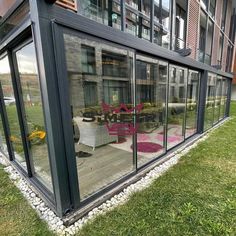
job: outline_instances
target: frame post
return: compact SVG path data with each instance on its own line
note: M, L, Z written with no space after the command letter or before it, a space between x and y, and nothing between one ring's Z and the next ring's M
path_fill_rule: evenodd
M198 116L197 131L199 133L203 133L204 131L204 125L205 107L206 99L207 93L206 95L207 89L208 72L206 71L204 71L201 78L200 85L199 102Z
M38 70L40 81L45 112L45 121L48 138L49 152L49 156L56 204L56 210L59 215L62 216L71 211L78 208L79 204L79 194L78 181L75 156L69 156L66 148L62 117L62 113L58 85L58 81L55 57L54 46L51 16L46 12L50 6L44 1L30 0L30 9L32 21L33 21L32 30L33 37L36 48L36 53L38 65Z
M228 117L230 116L230 110L231 98L232 84L232 80L228 79L227 79L228 81L228 85L227 96L226 109L225 116Z

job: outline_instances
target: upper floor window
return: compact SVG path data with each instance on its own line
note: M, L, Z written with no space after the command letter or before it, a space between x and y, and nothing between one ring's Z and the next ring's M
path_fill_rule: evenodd
M171 20L171 0L154 0L154 43L155 43L166 48L169 48L170 46L170 40Z
M210 0L209 11L209 13L213 19L215 16L216 1L217 0Z
M141 12L148 17L150 17L151 9L151 1L149 0L145 0L141 1Z
M111 53L110 51L102 50L102 74L105 76L120 77L127 78L128 75L127 64L128 59L126 55L122 55L115 53Z
M98 22L108 25L108 3L107 1L99 0L80 0L80 7L79 5L80 13L83 15Z
M186 30L187 16L186 9L187 11L187 1L179 1L177 0L176 3L176 11L175 28L175 49L181 49L185 47Z
M199 61L204 62L205 45L206 39L206 34L207 22L207 18L206 14L202 11L201 10L200 19L200 27L199 31L200 29L199 40L199 53L198 57Z
M95 56L95 49L96 48L85 45L81 45L81 59L82 69L82 73L87 74L95 74L96 69Z
M228 43L227 51L226 66L226 72L231 72L232 62L233 57L233 53L234 49L233 44L232 45L229 41Z
M206 40L206 44L205 57L204 62L207 64L211 64L211 60L212 48L213 34L214 28L213 29L214 24L213 23L209 18L208 23L208 27Z
M200 31L199 40L199 51L198 60L207 64L211 64L212 45L213 39L214 25L212 20L205 14L203 10L202 9L200 16L200 26L199 33Z
M232 42L236 41L235 40L236 26L236 6L232 11L231 19L230 23L230 27L229 38L231 41Z
M217 64L220 65L221 65L222 59L223 45L224 38L222 33L220 33L219 44L217 54Z
M206 11L208 11L211 17L214 18L215 16L216 0L201 0L200 3L202 8Z
M225 0L223 2L222 13L221 24L221 28L224 32L225 28L226 15L227 11L227 2L229 1Z
M200 3L203 9L207 11L208 9L208 2L209 4L208 0L201 0Z

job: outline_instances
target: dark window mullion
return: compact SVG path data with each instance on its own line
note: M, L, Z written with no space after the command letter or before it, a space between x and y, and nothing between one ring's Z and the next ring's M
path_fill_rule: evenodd
M121 8L121 30L124 31L125 31L126 25L126 11L125 4L125 0L120 0Z
M9 160L12 161L14 160L14 152L12 144L10 140L10 130L8 121L7 116L6 110L4 102L4 97L2 89L1 80L0 83L0 110L2 121L3 128L4 130L4 134L1 135L3 135L5 134L6 143L9 155Z
M113 1L111 0L109 1L108 2L108 26L111 26L112 28L112 9Z
M27 128L25 116L26 118L26 116L23 104L21 88L19 82L19 75L15 52L11 52L13 53L9 53L9 62L11 70L12 77L12 81L16 102L17 112L19 120L21 134L22 138L23 146L25 154L25 158L27 167L28 175L30 177L32 177L34 173L34 167L32 158L30 154L30 150L29 143L27 135L28 133Z
M205 63L205 59L206 57L205 56L206 52L207 40L208 28L209 16L208 16L204 13L206 17L206 23L205 38L204 48L203 53L204 51L203 56L203 63Z
M188 88L189 76L190 78L189 73L189 69L184 69L184 74L186 73L187 78L185 79L184 77L184 83L186 80L185 89L185 107L184 122L184 128L183 126L184 130L184 141L186 138L186 125L187 121L186 123L187 119L187 106L188 92Z
M186 0L186 5L185 18L185 22L184 31L185 29L184 36L184 48L188 47L187 46L186 42L187 44L187 29L188 15L188 0Z
M154 0L150 0L150 5L151 3L150 8L150 41L153 42L154 36Z
M170 1L171 3L169 15L171 24L170 22L170 50L173 50L176 46L176 34L175 30L176 22L176 2L177 1L174 0ZM175 44L173 48L173 38L175 35Z

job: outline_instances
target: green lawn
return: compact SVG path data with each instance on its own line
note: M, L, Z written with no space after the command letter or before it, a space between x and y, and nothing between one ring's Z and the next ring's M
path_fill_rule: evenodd
M35 236L33 235L41 236L45 236L54 235L48 229L46 223L42 222L36 213L29 205L20 192L13 184L10 180L8 176L4 171L2 166L0 166L0 177L1 181L0 188L0 236L11 236L15 235L26 236Z
M233 119L217 130L207 140L200 144L181 159L179 163L158 179L147 189L141 192L134 194L128 203L102 216L97 217L94 221L86 225L78 235L83 235L87 236L96 235L143 235L216 235L236 235L236 154L235 150L236 144L236 102L232 107L232 115ZM0 235L23 235L36 235L40 236L53 235L47 228L46 224L42 222L17 189L8 178L2 167L0 167L0 177L1 181L0 190Z
M94 221L86 225L78 235L150 235L232 235L236 235L236 154L235 150L236 146L236 103L233 103L232 110L233 119L215 131L206 141L201 143L181 159L179 163L158 179L149 188L144 191L134 194L127 204L119 207L105 215L97 217Z

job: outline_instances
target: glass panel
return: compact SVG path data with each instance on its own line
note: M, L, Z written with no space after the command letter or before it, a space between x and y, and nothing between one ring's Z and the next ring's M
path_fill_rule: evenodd
M135 36L138 36L138 19L139 19L137 15L131 11L127 10L126 11L126 26L125 31Z
M221 96L222 82L222 78L221 76L217 76L216 83L216 91L215 95L214 110L214 123L217 123L219 120L220 114L220 110Z
M68 75L70 102L72 114L77 166L81 198L83 199L89 196L124 176L133 171L133 135L136 129L133 123L133 114L134 110L132 96L131 98L132 90L133 52L107 44L98 42L94 40L88 40L82 37L73 36L68 34L64 34L65 47ZM83 74L81 58L81 46L83 45L94 48L94 59L96 66L95 74Z
M200 0L200 3L203 9L208 10L208 0Z
M138 36L138 21L139 17L136 15L138 14L136 14L131 11L127 9L126 10L126 27L125 31L135 36Z
M84 16L100 23L111 26L117 29L121 29L121 12L120 1L118 0L114 1L110 0L109 1L105 0L88 0L90 1L84 0L80 0L79 3L79 13Z
M120 29L121 31L121 13L120 0L119 3L112 1L112 17L111 15L112 21L112 27L117 28L115 29Z
M231 42L228 41L227 53L226 64L226 72L233 72L232 65L233 61L234 49L233 43L232 45Z
M141 1L141 12L149 18L150 18L151 6L151 1L149 0L145 0Z
M211 17L214 18L215 16L216 1L217 0L210 0L210 5L209 12Z
M187 5L186 1L179 1L177 0L176 3L176 11L175 28L175 47L176 49L180 49L184 48L185 44L186 26L186 5Z
M36 58L35 51L33 43L31 43L16 52L16 57L17 61L20 80L21 89L26 117L25 116L28 131L27 135L29 143L30 150L29 150L34 162L36 176L51 190L52 190L51 174L49 162L47 142L46 135L46 131L44 121L42 105L40 88L38 76Z
M218 65L221 65L222 56L223 48L223 35L224 34L220 33L219 44L219 49L217 51L217 61Z
M14 93L11 76L10 68L8 58L7 56L0 60L0 79L2 86L3 93L7 116L10 132L10 140L12 144L13 149L15 158L20 164L21 162L21 166L26 169L26 165L24 152L21 133L16 105Z
M159 67L159 71L162 73L158 73L158 61L152 58L137 55L136 60L136 104L141 105L142 109L137 115L137 140L138 162L138 166L141 166L151 160L161 155L165 150L164 145L165 129L164 131L165 117L165 108L167 76L167 63L160 62Z
M160 31L161 35L161 39L162 41L161 46L167 49L169 49L170 41L170 33L164 30L162 30Z
M228 83L227 79L223 78L222 83L222 94L221 98L220 113L220 119L223 119L225 116L226 107L227 97L228 87Z
M160 28L159 26L155 25L154 26L154 43L156 43L156 44L165 48L169 49L170 41L170 33Z
M131 7L137 10L138 10L139 0L125 0L126 4Z
M22 21L26 16L29 12L29 5L28 1L26 1L15 11L14 12L1 26L0 24L0 41L11 31L16 27L19 26Z
M204 126L204 130L208 130L207 129L212 127L213 125L214 107L215 92L216 86L216 75L211 73L208 73L207 89L206 100L205 109Z
M204 62L203 60L204 60L205 47L206 37L207 18L205 13L202 11L201 10L200 19L200 29L199 46L199 61ZM203 57L202 55L203 53Z
M3 127L3 124L1 116L0 117L0 152L5 153L3 154L8 155L8 152L6 142L5 135Z
M186 106L186 97L187 75L187 69L185 69L173 66L170 66L169 84L168 107L168 113L167 144L167 148L170 149L170 148L175 146L184 140L184 136L185 130L184 125L184 121Z
M224 0L223 3L222 11L221 24L221 28L224 32L225 28L225 22L226 18L227 6L227 2L229 1Z
M87 74L95 74L96 70L95 57L95 49L86 45L81 45L81 59L82 73Z
M154 26L154 43L155 43L160 46L162 45L161 30L159 26L155 25Z
M205 59L205 63L210 64L211 62L209 58L211 58L212 49L213 33L213 22L210 20L208 20L208 30L207 35L206 50L205 49L206 54Z
M148 40L149 42L150 38L150 22L146 20L142 19L142 38Z
M162 16L162 24L164 29L169 31L170 29L170 2L172 1L168 0L162 0L162 12L161 10Z
M187 98L186 120L186 130L185 137L188 137L196 133L197 129L197 123L198 107L199 87L200 83L199 72L190 70L189 72L188 79Z
M161 11L160 4L160 0L154 0L154 21L158 22L159 24L161 17Z
M84 16L103 24L108 25L108 1L100 0L80 0L79 10L80 14L84 15Z

